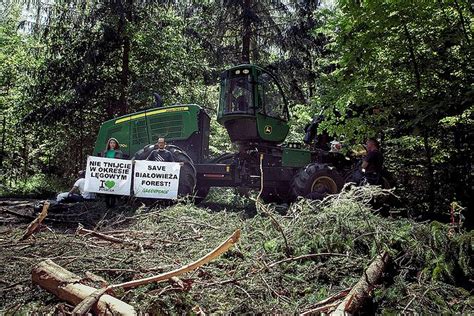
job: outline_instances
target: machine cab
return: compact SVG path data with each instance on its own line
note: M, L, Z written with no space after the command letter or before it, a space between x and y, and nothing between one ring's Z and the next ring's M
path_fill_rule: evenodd
M289 130L288 124L289 116L288 107L280 86L273 75L261 68L255 65L246 64L234 67L222 73L221 78L220 95L217 120L220 124L224 125L228 132L232 142L262 142L279 143L283 142L287 135Z

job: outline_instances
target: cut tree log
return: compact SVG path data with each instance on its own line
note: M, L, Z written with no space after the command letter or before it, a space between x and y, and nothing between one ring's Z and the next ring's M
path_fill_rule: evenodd
M350 291L351 289L352 288L348 288L335 294L330 297L316 303L313 308L298 315L303 316L314 315L319 313L326 312L333 309L338 306L341 301L341 299L345 298Z
M211 252L197 260L187 265L172 271L160 274L160 275L150 277L137 280L130 281L119 284L109 286L110 289L121 288L131 288L150 283L155 282L160 282L165 281L174 277L194 270L218 257L225 252L239 240L240 236L240 230L236 230L229 238Z
M378 255L375 259L369 266L356 284L345 298L331 315L343 315L354 314L362 308L366 300L369 298L374 287L379 281L389 262L389 254L385 250L382 254Z
M120 288L131 288L155 282L162 282L182 274L195 270L211 261L227 251L231 247L240 240L240 229L238 229L226 240L208 254L189 264L175 270L158 275L136 280L134 280L118 284L109 285L107 288L98 290L92 293L81 302L77 304L72 313L75 315L82 315L88 312L88 311L97 301L102 295L108 291Z
M56 264L52 260L48 259L34 266L32 272L32 281L39 286L63 300L74 305L78 304L88 297L93 293L97 291L97 289L80 283L82 278ZM109 295L101 295L100 299L92 306L92 310L95 314L104 315L136 315L136 311L132 306Z

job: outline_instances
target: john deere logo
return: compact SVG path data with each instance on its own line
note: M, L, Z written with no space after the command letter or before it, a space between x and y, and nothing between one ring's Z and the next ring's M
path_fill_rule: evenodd
M266 125L264 130L265 134L271 134L272 132L272 126L268 125Z

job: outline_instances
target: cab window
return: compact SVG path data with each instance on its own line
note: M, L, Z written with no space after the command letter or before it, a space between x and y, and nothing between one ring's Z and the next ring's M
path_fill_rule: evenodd
M263 103L263 110L266 115L284 120L288 120L288 114L287 110L285 106L285 101L279 87L271 76L263 72L259 79L259 98Z
M235 76L227 80L226 85L225 105L223 109L224 114L234 113L253 114L252 97L252 91L251 78L250 74L246 75L241 74L243 75Z

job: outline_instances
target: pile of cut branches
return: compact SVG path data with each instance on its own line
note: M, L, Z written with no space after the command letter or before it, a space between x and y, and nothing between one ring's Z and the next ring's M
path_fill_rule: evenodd
M473 232L453 231L449 225L437 223L418 223L405 219L384 218L372 209L370 202L376 192L375 188L366 187L348 190L322 201L301 200L291 206L284 216L269 206L255 208L250 218L247 206L234 210L227 204L227 210L205 209L188 204L178 204L171 207L150 209L138 208L132 216L129 210L122 210L103 218L98 225L58 231L52 225L26 240L18 241L24 232L24 227L11 229L0 237L0 253L5 264L0 272L0 312L31 311L71 312L74 307L31 283L31 269L44 259L50 259L62 267L82 277L80 282L96 288L151 276L176 269L204 256L237 229L241 229L240 241L220 257L198 269L165 283L152 283L133 288L115 289L113 295L141 312L172 313L302 313L312 310L329 311L336 308L366 273L368 266L379 254L386 253L391 259L378 285L371 284L369 291L372 296L361 308L366 311L378 312L472 313L472 262Z

